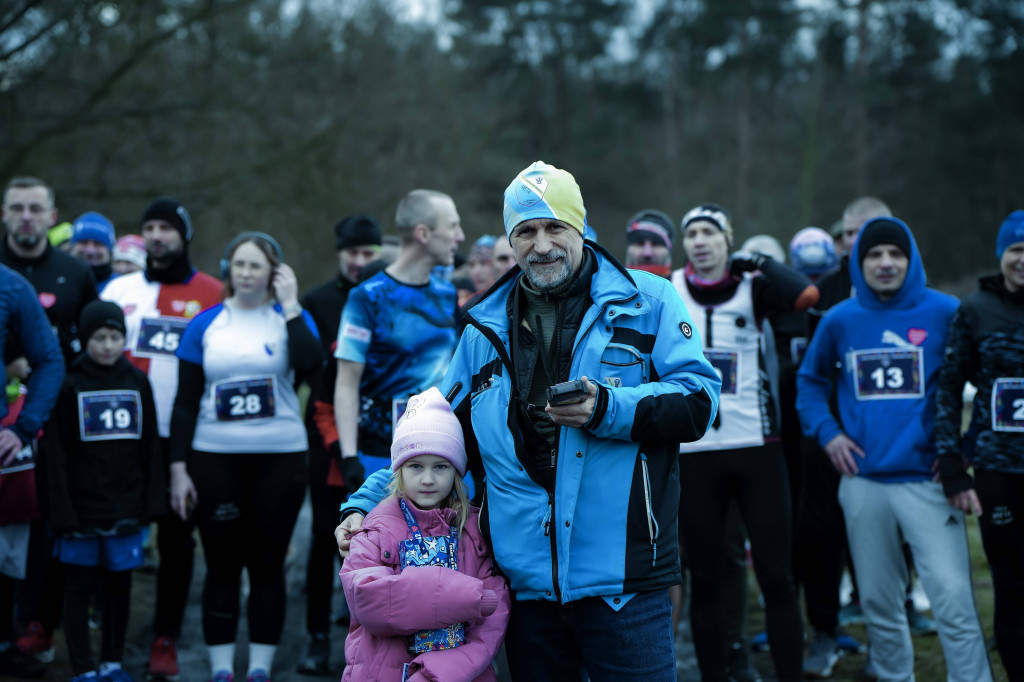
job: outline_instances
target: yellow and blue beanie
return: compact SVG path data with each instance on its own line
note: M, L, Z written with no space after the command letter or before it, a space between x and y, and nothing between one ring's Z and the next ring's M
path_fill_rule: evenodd
M547 164L542 161L537 161L519 173L505 190L503 215L506 233L510 237L515 227L525 221L540 218L550 218L566 223L584 235L586 226L585 211L580 189L572 175L568 172Z

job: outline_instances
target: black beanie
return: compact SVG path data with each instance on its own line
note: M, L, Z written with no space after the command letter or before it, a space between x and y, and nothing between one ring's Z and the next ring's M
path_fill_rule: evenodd
M173 226L176 230L180 232L185 242L190 242L193 235L193 228L191 218L182 204L177 200L165 197L155 200L145 211L142 217L142 225L150 220L162 220Z
M125 320L121 307L112 302L96 300L91 302L85 306L81 314L78 327L79 339L85 344L98 329L105 327L114 329L126 334Z
M881 244L892 244L901 250L908 259L911 257L911 244L908 232L903 225L889 218L877 218L870 221L863 226L857 238L857 253L858 263L861 265L869 250Z
M334 229L336 238L336 250L362 246L380 246L382 242L382 229L379 223L371 216L367 214L355 214L344 218L336 224Z

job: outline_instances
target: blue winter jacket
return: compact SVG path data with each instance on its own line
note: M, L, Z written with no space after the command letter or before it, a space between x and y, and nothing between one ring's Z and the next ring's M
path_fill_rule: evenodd
M830 309L819 325L798 372L797 407L804 432L823 446L843 432L864 450L865 458L856 458L860 476L881 482L929 481L937 453L934 436L936 390L950 323L958 307L958 299L926 287L925 271L914 238L905 224L895 218L878 218L865 224L885 219L901 226L910 238L911 251L906 278L897 295L884 302L866 285L858 259L850 258L850 270L855 296ZM833 417L828 404L836 364L841 366L836 382L840 422Z
M568 602L588 597L617 595L660 589L679 583L677 512L679 495L678 443L700 440L715 418L721 381L702 353L701 342L682 301L668 281L645 272L624 270L602 247L586 241L598 265L591 280L590 305L584 314L572 351L570 378L586 377L598 383L600 393L592 420L583 429L562 427L559 432L553 492L533 480L515 410L508 410L513 395L507 304L522 274L514 267L467 314L467 326L442 385L464 427L469 458L480 457L487 477L481 522L490 539L497 564L506 575L518 600L536 599ZM343 509L369 510L373 503L356 494Z
M26 279L10 268L0 265L0 354L9 347L12 338L32 367L25 402L12 429L26 445L34 438L47 419L55 403L64 379L64 359L55 333L38 299L37 293ZM7 400L0 400L0 418L8 414Z

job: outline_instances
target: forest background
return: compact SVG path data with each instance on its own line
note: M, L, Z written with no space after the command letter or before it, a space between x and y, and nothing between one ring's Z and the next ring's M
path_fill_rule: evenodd
M55 186L62 221L95 209L114 220L119 234L137 231L142 210L152 199L166 194L184 201L196 224L193 260L211 272L227 239L242 230L263 230L278 237L306 289L336 272L331 228L344 214L370 212L391 232L396 201L414 186L441 189L455 197L469 241L483 234L501 234L501 192L518 171L538 158L572 171L582 188L590 222L611 252L623 253L625 221L640 208L660 208L677 221L696 202L714 200L732 211L738 241L762 232L785 243L808 224L828 229L851 198L868 193L884 199L915 232L931 282L963 295L979 272L995 271L994 243L999 224L1009 211L1024 205L1024 2L1005 0L580 0L16 0L0 4L0 181L22 173L42 176Z

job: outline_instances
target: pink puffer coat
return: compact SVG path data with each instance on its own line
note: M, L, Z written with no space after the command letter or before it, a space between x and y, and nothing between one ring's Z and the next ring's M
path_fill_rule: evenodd
M409 682L493 682L496 677L490 664L503 640L509 617L510 597L504 578L492 574L491 556L478 527L478 509L472 509L459 542L458 572L441 566L411 567L401 572L399 564L399 543L412 537L396 497L381 502L364 520L361 531L352 537L351 550L340 573L351 616L350 631L345 644L346 667L341 681L401 682L404 663L411 663ZM420 630L441 628L457 622L466 622L465 641L459 648L413 655L408 650L408 636ZM447 535L455 513L449 509L424 511L406 500L425 537Z

